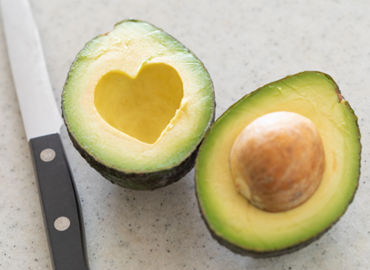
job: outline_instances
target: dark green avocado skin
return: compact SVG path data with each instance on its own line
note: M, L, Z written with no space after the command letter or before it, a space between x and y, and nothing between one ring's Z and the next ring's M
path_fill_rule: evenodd
M68 131L69 136L74 146L85 160L89 163L89 165L101 174L101 175L114 184L116 184L122 187L137 190L153 190L168 185L177 181L187 174L194 166L196 157L198 152L199 146L196 149L192 154L181 163L175 167L165 170L149 173L127 173L110 168L101 163L96 160L85 151L77 142L74 138L72 134Z
M200 211L201 217L210 233L213 239L217 241L221 245L227 248L233 252L240 255L253 257L256 258L265 258L281 256L281 255L288 254L301 249L307 246L320 238L334 225L336 224L343 215L348 207L353 201L354 194L350 202L339 218L331 224L331 225L314 237L302 242L284 249L269 251L264 252L248 249L243 248L233 244L217 234L209 225L204 215L200 205L197 193L196 194L199 211Z
M178 165L170 169L147 173L127 173L110 168L99 162L95 158L90 155L81 147L67 128L68 135L75 148L80 154L89 164L93 168L105 178L111 182L125 188L136 190L152 190L169 185L179 180L189 172L194 166L198 151L202 141L198 145L188 158ZM215 121L215 109L212 118L209 124L209 126ZM65 121L63 114L62 114L64 121ZM68 128L66 121L65 124ZM215 100L214 102L214 108L215 106Z
M352 197L347 206L336 220L326 228L314 237L301 242L297 244L283 249L267 251L260 251L249 249L243 248L232 243L228 241L224 238L216 233L210 226L202 209L200 203L197 190L195 188L195 193L199 210L201 217L205 224L213 239L217 241L221 245L227 248L234 253L244 256L249 256L255 258L264 258L275 257L294 252L299 250L307 246L320 238L336 224L344 214L347 210L350 204L352 203L358 188L361 167L359 168L359 172L358 176L356 189L353 193ZM334 82L339 102L344 99L338 86L332 78L331 76L325 73L319 72L323 74L327 77ZM356 123L359 139L361 142L361 135L359 125L356 119ZM347 101L346 105L352 112L354 116L355 114L353 109ZM361 165L361 153L362 147L360 142L360 148L359 161L360 167ZM204 138L212 131L212 127L215 123L208 129L208 130ZM258 89L248 94L241 99L249 95L252 95L261 88ZM195 187L197 182L196 175L197 175L195 172ZM225 111L224 114L230 109L233 105ZM199 148L203 147L201 144Z

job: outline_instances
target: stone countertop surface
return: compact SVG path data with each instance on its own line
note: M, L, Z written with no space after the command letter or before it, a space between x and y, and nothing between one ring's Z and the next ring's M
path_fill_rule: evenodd
M63 128L62 135L81 201L85 225L89 262L92 270L139 269L185 269L189 270L214 269L370 269L370 172L366 163L369 159L370 107L370 1L210 1L197 0L181 1L146 1L130 0L122 1L32 0L31 4L40 33L51 81L57 102L60 103L63 84L74 57L87 41L98 34L110 31L115 23L126 18L136 18L151 22L174 36L201 59L209 71L215 85L217 117L242 96L267 83L304 70L319 70L330 74L338 83L344 96L356 111L362 135L362 165L360 183L355 199L342 219L322 238L300 251L279 257L264 259L254 259L233 254L212 239L200 217L194 193L193 171L175 184L159 190L142 192L126 190L110 183L89 167L72 146ZM13 270L25 269L44 270L51 269L51 265L34 174L12 80L2 27L0 27L0 263L0 269Z

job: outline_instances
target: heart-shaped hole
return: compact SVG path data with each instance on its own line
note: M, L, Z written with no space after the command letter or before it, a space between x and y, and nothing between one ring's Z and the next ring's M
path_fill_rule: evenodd
M183 96L183 88L182 81L176 70L167 64L161 63L148 64L143 66L137 76L133 78L120 71L111 71L102 76L95 89L94 103L98 112L107 123L130 136L135 138L145 143L152 144L157 140L170 121L175 115L176 111L179 107Z

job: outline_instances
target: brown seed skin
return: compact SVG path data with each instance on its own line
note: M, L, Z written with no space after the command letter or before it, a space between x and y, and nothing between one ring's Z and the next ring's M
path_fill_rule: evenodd
M318 187L322 178L325 166L325 157L322 140L314 123L304 116L290 112L275 112L261 116L249 124L240 134L235 141L230 154L230 168L237 190L255 206L265 211L276 212L289 210L301 204L311 197Z

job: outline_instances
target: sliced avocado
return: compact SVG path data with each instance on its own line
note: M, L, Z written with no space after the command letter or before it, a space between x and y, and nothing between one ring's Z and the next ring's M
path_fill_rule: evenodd
M118 23L111 32L98 36L86 44L78 54L70 69L64 88L62 98L62 111L69 135L75 147L86 160L105 177L112 182L127 188L138 189L154 189L171 183L179 179L193 167L198 147L214 117L214 92L210 77L200 60L174 38L160 29L148 23L135 20L127 20Z
M212 126L201 145L196 162L195 180L196 184L196 192L201 213L213 237L218 241L233 251L246 255L261 257L278 255L295 250L306 245L319 237L333 225L344 213L351 202L357 188L360 171L360 155L361 149L359 128L356 115L348 103L339 92L338 87L331 77L321 72L303 72L266 85L243 97L223 114ZM275 212L267 211L257 207L237 191L230 167L230 153L234 143L245 127L257 118L274 112L290 112L298 114L312 121L316 127L321 137L325 156L325 166L320 185L310 198L292 209Z

